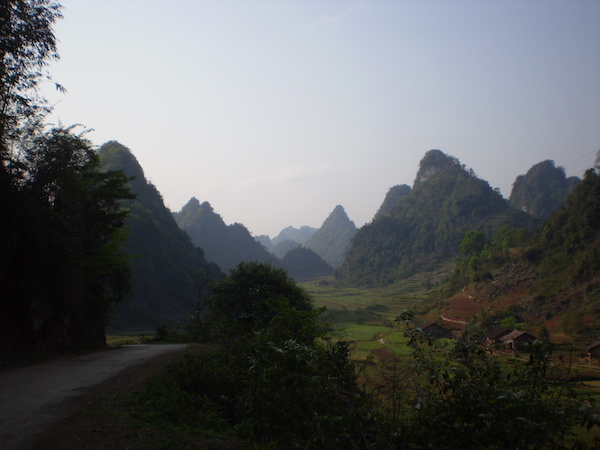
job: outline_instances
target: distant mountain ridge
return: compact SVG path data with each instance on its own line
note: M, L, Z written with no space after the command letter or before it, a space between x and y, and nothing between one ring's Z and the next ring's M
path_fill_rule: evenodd
M300 244L305 244L311 236L315 234L318 229L313 227L305 226L301 226L299 229L292 226L290 226L283 229L275 238L271 239L272 246L275 246L281 242L287 240L292 240Z
M316 253L335 269L341 265L347 252L350 247L352 239L357 231L355 224L349 218L344 209L341 205L337 205L327 218L322 225L307 241L305 246Z
M253 238L248 230L242 224L236 223L227 226L221 217L216 213L208 202L201 203L193 196L179 212L173 212L173 217L181 229L187 232L195 245L203 249L207 260L216 263L224 272L236 267L241 261L253 261L271 263L275 262L273 256L258 242Z

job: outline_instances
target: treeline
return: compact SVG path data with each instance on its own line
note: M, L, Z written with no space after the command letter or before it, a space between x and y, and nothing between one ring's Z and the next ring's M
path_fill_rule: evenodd
M129 259L120 251L124 236L122 227L126 216L118 201L131 196L126 187L127 179L121 172L99 171L99 158L83 135L75 133L73 128L48 128L43 122L49 109L36 90L40 82L47 79L45 68L49 61L58 58L52 26L60 17L60 5L49 1L26 1L6 0L0 6L0 323L0 352L7 353L28 350L40 350L99 346L105 344L104 327L107 313L113 304L124 299L129 291L130 283Z

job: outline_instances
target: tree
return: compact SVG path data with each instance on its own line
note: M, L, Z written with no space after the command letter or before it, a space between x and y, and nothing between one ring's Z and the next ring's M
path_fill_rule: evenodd
M221 338L249 338L258 332L268 336L272 341L281 342L291 338L304 343L313 341L317 335L317 326L315 319L323 310L315 309L310 296L289 277L284 270L276 268L264 263L252 262L242 262L222 281L214 286L212 294L207 301L209 323Z
M129 261L122 252L124 237L122 228L127 212L120 207L120 199L132 197L126 187L127 179L121 172L102 172L98 170L99 160L89 141L72 133L72 129L53 129L35 137L22 158L23 169L20 181L16 186L21 208L10 217L12 221L9 236L13 251L3 254L5 264L0 283L2 298L0 305L0 327L2 335L19 346L31 349L50 349L100 346L105 344L104 331L105 319L111 305L126 298L130 285Z
M474 230L468 230L459 246L460 253L468 257L476 256L480 255L483 249L486 242L485 236L482 232Z
M1 160L0 174L6 182L5 166L11 158L10 153L15 145L25 137L31 124L38 125L48 109L45 100L38 95L38 87L41 81L51 79L46 70L49 61L58 59L56 40L52 27L56 20L62 17L60 4L50 0L4 0L0 5L0 153ZM29 121L29 126L23 126Z
M261 262L241 263L222 281L213 286L213 294L208 298L209 322L216 330L215 351L187 357L170 371L178 390L185 392L185 398L194 399L193 411L229 424L256 441L280 448L359 448L366 438L366 418L368 414L366 398L358 386L353 364L348 359L349 353L347 344L343 341L335 342L325 337L315 320L322 311L313 307L311 297L282 271ZM173 388L167 394L171 399Z

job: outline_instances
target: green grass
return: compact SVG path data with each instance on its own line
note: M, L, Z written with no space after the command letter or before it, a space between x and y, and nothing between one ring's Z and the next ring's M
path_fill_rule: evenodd
M299 284L312 296L317 307L326 307L327 313L327 318L335 332L341 334L342 338L352 343L351 350L353 359L366 359L374 349L385 348L397 354L409 354L402 328L394 320L398 315L407 310L417 310L425 300L429 299L435 294L425 286L423 275L416 276L387 287L367 289L363 289L348 287L338 287L333 284L320 284L315 281L306 281Z
M130 345L141 344L147 342L149 338L155 336L156 332L154 331L137 331L124 331L114 332L106 335L106 341L108 346L112 347L116 347L124 345Z

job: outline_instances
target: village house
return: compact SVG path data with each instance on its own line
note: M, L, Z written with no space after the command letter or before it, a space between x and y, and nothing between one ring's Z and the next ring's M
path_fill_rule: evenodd
M486 344L491 345L499 343L501 339L512 331L512 330L509 329L504 327L496 327L486 334Z
M506 334L499 339L499 342L503 344L507 349L514 350L522 350L524 345L535 341L536 337L522 330L515 330L507 334Z
M429 335L434 339L450 337L450 331L445 328L434 322L429 322L420 327L421 331Z
M589 355L590 362L595 359L598 360L600 359L600 341L594 343L587 347L588 357Z

